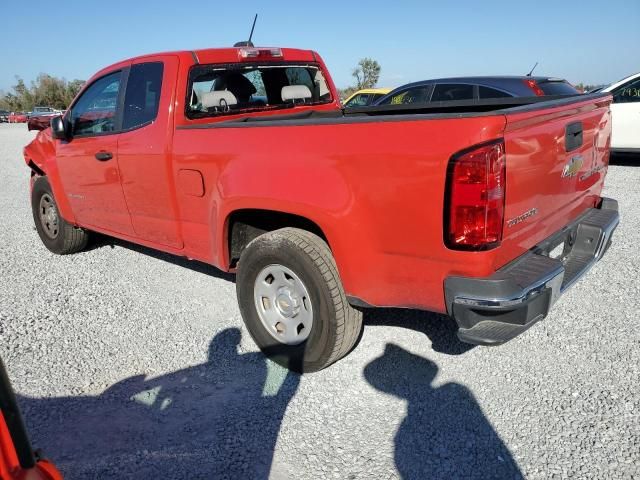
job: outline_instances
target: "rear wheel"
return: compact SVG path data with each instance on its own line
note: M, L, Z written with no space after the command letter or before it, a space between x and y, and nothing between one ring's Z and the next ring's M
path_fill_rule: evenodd
M52 190L46 177L38 177L33 184L31 199L33 216L37 231L42 241L47 248L54 253L59 254L69 254L77 252L85 248L88 240L88 233L83 229L78 228L66 222L60 215Z
M242 253L238 267L236 287L241 314L252 337L265 354L277 362L295 371L306 372L321 370L346 355L353 347L362 329L362 313L350 306L346 298L337 270L335 262L327 245L321 238L309 232L293 228L286 228L263 234L251 242Z

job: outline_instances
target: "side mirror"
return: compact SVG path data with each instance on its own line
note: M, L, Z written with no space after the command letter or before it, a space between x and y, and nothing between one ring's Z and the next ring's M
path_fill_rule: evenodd
M69 137L67 129L67 125L65 121L62 116L54 116L50 122L52 135L53 139L68 140Z

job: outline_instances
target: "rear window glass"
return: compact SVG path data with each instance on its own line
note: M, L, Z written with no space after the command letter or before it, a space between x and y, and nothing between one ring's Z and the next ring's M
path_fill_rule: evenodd
M257 111L292 108L298 105L316 105L332 102L331 94L321 70L314 64L298 65L260 65L251 64L239 66L201 65L191 68L187 97L186 114L188 118L199 118Z
M474 99L473 85L461 84L437 84L431 98L431 102L440 101L470 100Z
M545 82L538 82L539 86L546 95L575 95L580 93L572 86L568 82L562 81L547 81Z

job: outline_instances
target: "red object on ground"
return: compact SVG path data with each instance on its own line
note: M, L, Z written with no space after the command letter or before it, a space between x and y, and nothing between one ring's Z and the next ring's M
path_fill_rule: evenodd
M53 464L48 460L36 458L33 452L17 405L16 400L3 363L0 358L0 480L61 480L63 477Z

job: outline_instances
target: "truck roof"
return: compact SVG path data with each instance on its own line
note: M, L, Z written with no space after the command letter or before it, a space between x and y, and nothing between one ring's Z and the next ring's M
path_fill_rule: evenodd
M199 64L224 63L240 63L240 51L248 49L267 50L277 48L282 52L282 56L277 59L288 62L293 61L313 62L320 61L319 55L315 51L302 49L275 47L270 47L258 46L256 47L237 47L215 48L187 50L174 51L151 53L125 59L105 67L95 74L92 78L98 77L117 66L123 66L133 61L137 61L142 59L166 56L178 56L194 63Z

